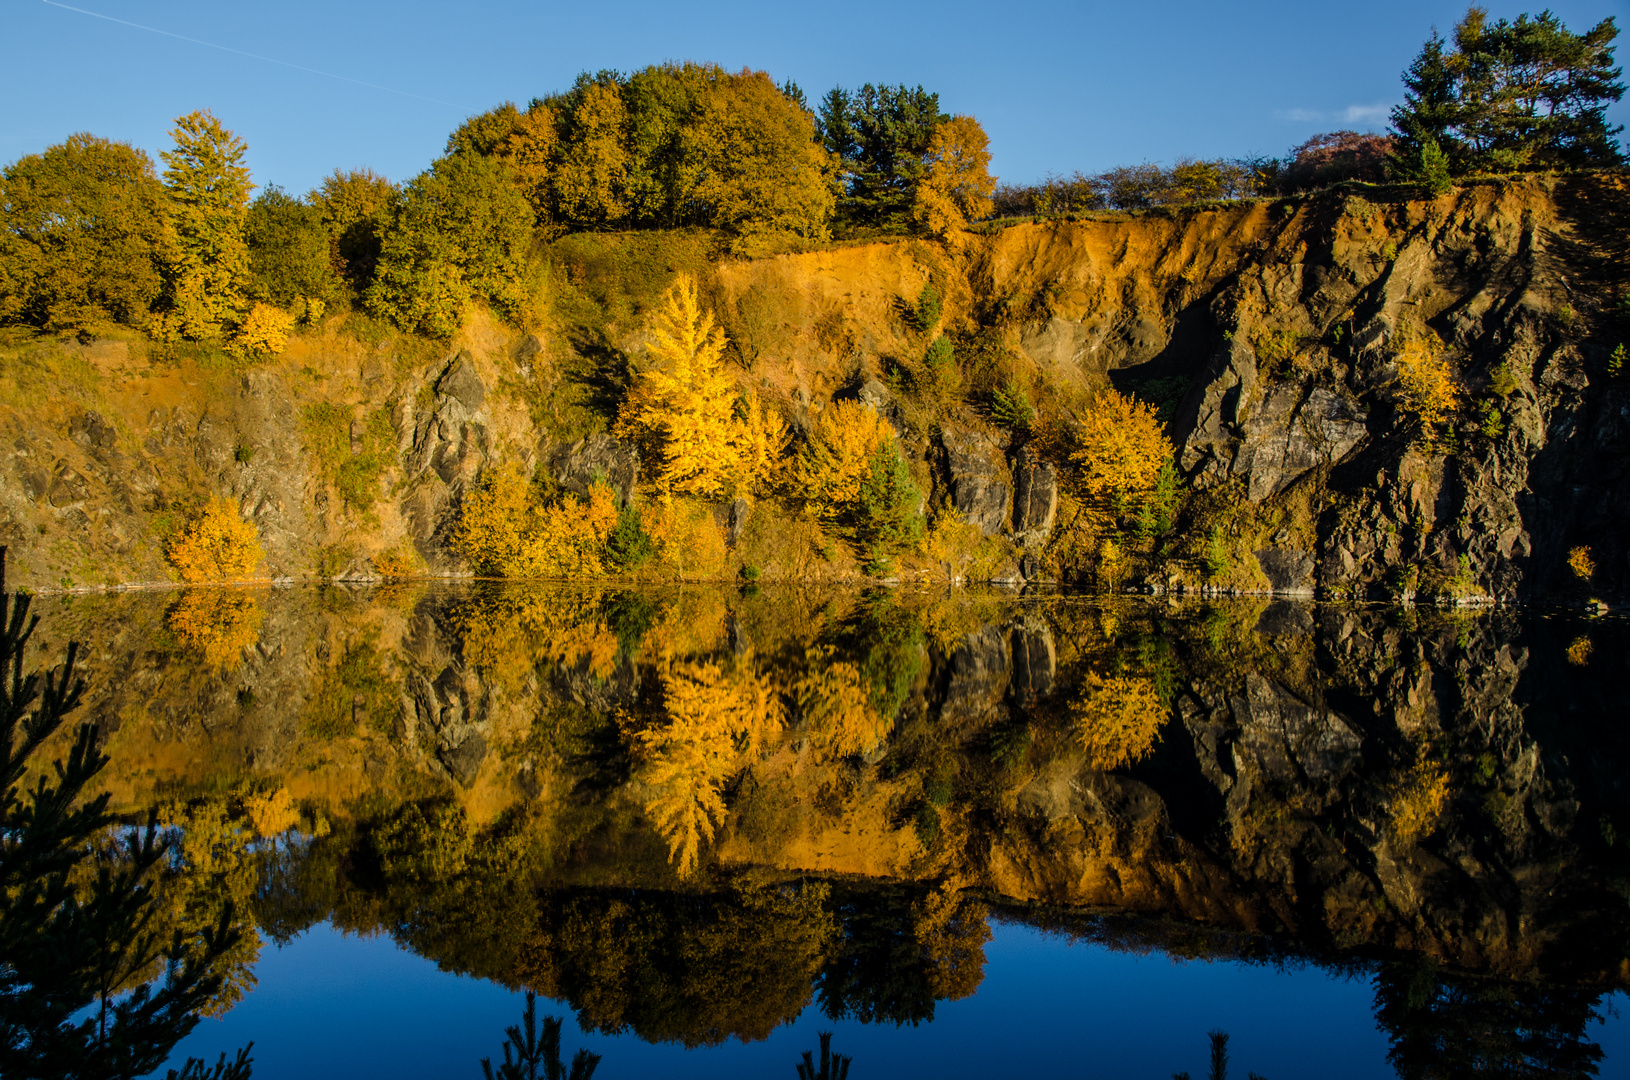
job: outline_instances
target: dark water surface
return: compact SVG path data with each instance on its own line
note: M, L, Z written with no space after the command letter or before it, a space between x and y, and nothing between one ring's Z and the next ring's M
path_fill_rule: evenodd
M255 1076L477 1076L534 990L542 1012L567 1017L563 1046L603 1054L598 1076L785 1076L828 1029L854 1076L1038 1074L1120 1077L1206 1076L1209 1030L1226 1030L1235 1077L1614 1076L1630 1073L1630 1032L1618 1014L1630 976L1630 731L1625 723L1630 624L1558 614L1116 601L1057 595L725 589L609 590L481 584L41 598L45 656L75 637L88 645L86 717L107 730L105 788L132 819L154 808L179 841L159 920L185 933L232 905L248 929L228 989L176 1058L257 1042Z

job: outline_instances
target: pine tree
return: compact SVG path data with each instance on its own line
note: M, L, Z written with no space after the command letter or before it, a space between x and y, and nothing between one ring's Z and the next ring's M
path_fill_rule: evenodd
M106 793L82 801L86 788L109 760L96 749L96 726L80 724L67 756L29 787L23 785L28 763L80 704L85 684L76 676L77 644L70 644L63 665L53 673L23 672L23 653L40 620L29 617L30 598L5 593L5 548L0 546L0 1075L72 1077L76 1080L121 1080L157 1070L224 984L218 963L241 938L230 906L197 941L160 942L150 927L156 901L149 879L168 858L169 841L159 839L155 821L124 836L116 859L98 859L94 843L114 825ZM170 1080L246 1080L251 1070L247 1046L230 1065L223 1057L212 1074L193 1058ZM129 983L162 959L162 980L126 991Z
M575 1054L568 1070L561 1058L560 1043L562 1020L558 1017L545 1017L541 1037L537 1029L536 994L527 991L522 1024L508 1027L502 1049L504 1060L494 1071L490 1058L483 1058L481 1064L485 1080L581 1080L591 1080L602 1057L581 1047Z
M819 1036L820 1046L820 1063L817 1069L812 1053L808 1051L803 1052L803 1061L796 1065L798 1080L847 1080L849 1068L852 1060L849 1056L833 1054L830 1048L832 1032L820 1032Z

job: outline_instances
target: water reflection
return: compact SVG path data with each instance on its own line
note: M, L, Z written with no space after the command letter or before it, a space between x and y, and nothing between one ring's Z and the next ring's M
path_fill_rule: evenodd
M88 710L109 734L103 787L123 813L159 812L194 880L166 895L165 924L190 933L228 902L251 913L261 935L280 942L323 920L356 932L380 931L445 968L568 1002L584 1029L694 1045L760 1038L812 1006L832 1018L914 1025L978 989L993 916L1127 949L1323 966L1369 973L1399 1075L1595 1075L1599 1053L1585 1035L1603 993L1630 983L1629 747L1614 718L1630 645L1623 623L1246 604L1177 606L958 593L673 590L635 593L517 586L399 587L386 591L315 590L60 602L49 613L52 635L90 641ZM225 980L221 1005L250 984Z

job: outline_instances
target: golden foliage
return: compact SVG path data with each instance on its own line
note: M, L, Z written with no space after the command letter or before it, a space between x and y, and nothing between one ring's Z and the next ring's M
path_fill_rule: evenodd
M716 579L727 575L729 552L724 533L707 505L671 498L640 506L642 528L656 544L656 564L663 571L675 577Z
M651 791L644 808L669 845L670 855L681 875L690 876L697 868L701 845L710 841L726 813L721 791L728 779L757 754L763 744L783 727L784 714L771 680L753 671L750 657L740 657L729 669L716 662L678 662L661 674L665 722L635 736L646 760L640 777Z
M165 556L182 580L191 584L245 577L264 557L255 524L242 520L233 502L214 496L168 546Z
M859 499L862 484L871 478L873 455L895 440L893 428L882 416L856 401L834 401L815 417L810 427L807 440L794 461L790 472L792 488L820 515L831 516Z
M1579 636L1567 647L1566 656L1569 663L1576 666L1588 666L1593 650L1593 641L1587 636Z
M1589 546L1575 546L1567 552L1567 564L1577 578L1583 581L1589 581L1594 573L1595 567Z
M988 217L992 211L995 180L988 172L990 157L988 138L979 123L971 116L956 116L936 127L928 149L926 170L918 185L912 213L917 225L932 234L943 237L966 227L969 221Z
M258 643L264 612L254 596L244 593L215 589L186 591L170 609L166 618L167 627L182 647L201 655L204 665L217 670L222 670L240 663L244 652Z
M382 576L388 578L403 578L413 575L421 568L422 563L412 545L408 541L404 540L389 548L375 554L372 558L374 569Z
M286 346L288 337L295 325L295 317L274 306L263 303L255 303L239 327L234 341L238 347L252 355L271 356L281 353ZM305 301L303 305L308 310L313 303L319 317L322 310L322 301Z
M299 810L287 788L281 787L275 790L246 796L243 800L244 809L257 834L262 837L271 837L280 835L297 825L300 819Z
M216 926L224 907L229 904L238 913L253 911L252 901L260 881L258 859L249 844L251 837L242 820L232 817L218 797L195 805L172 803L159 809L159 827L175 831L177 839L157 891L159 899L153 929L162 941L172 933L191 943ZM238 943L226 954L217 973L225 977L222 987L200 1012L209 1017L222 1017L256 985L254 967L262 943L253 925L249 924Z
M1448 776L1442 766L1429 760L1422 760L1394 787L1388 804L1390 813L1387 831L1395 843L1404 846L1412 845L1429 836L1437 827L1450 795Z
M872 752L886 740L893 727L892 719L881 715L874 707L858 666L849 660L833 660L835 649L829 645L817 645L805 650L805 673L791 683L790 691L799 713L807 726L806 733L814 750L823 758L835 759Z
M483 596L478 602L460 610L456 620L461 629L461 653L468 664L480 670L490 682L519 691L540 663L570 667L582 667L598 679L609 676L615 667L620 641L606 625L596 602L584 596L543 594L527 587Z
M245 288L251 277L250 255L242 232L252 188L249 169L243 164L246 145L205 109L176 119L172 132L176 147L159 155L167 164L163 175L170 202L165 260L168 289L163 299L164 313L157 317L154 328L162 337L212 338L243 309Z
M1400 406L1420 420L1427 445L1434 443L1439 427L1455 413L1462 388L1447 358L1445 345L1435 334L1428 331L1408 338L1394 354L1393 359L1398 371L1397 395Z
M556 115L549 106L536 101L517 120L517 130L510 134L498 151L512 169L517 186L533 208L539 221L547 220L549 211L551 167L558 140Z
M618 421L619 430L653 441L662 459L661 481L668 491L710 497L764 486L786 443L785 426L778 415L765 409L754 392L743 399L741 412L736 409L732 378L724 371L723 360L726 338L699 300L695 278L682 273L660 299L652 318L648 348L649 364L640 374Z
M960 1000L973 994L982 981L985 957L982 947L991 937L985 905L960 895L963 884L959 876L954 875L913 906L913 934L929 967L930 989L936 999Z
M1152 751L1160 728L1167 718L1167 709L1161 701L1152 680L1142 677L1105 677L1089 672L1083 680L1081 693L1069 706L1076 725L1077 737L1094 769L1109 770L1121 768L1139 761Z
M591 486L587 505L570 493L553 506L543 506L531 484L515 467L503 467L491 475L485 485L466 499L453 543L482 573L506 577L597 576L604 573L601 558L606 538L618 519L614 492L599 483Z
M1171 455L1171 447L1156 416L1155 407L1109 389L1081 409L1077 431L1079 446L1073 455L1082 489L1090 500L1116 505L1153 491L1161 469Z

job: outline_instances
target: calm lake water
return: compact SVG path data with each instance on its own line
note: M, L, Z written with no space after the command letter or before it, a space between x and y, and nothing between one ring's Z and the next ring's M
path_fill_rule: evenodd
M1093 599L1060 594L699 588L605 589L469 584L42 598L37 648L50 658L76 638L87 648L85 717L107 730L104 787L133 820L155 808L178 842L159 917L185 933L232 907L246 931L226 990L174 1060L255 1043L255 1076L477 1077L534 991L542 1014L564 1017L563 1049L603 1055L597 1076L786 1076L826 1030L856 1077L1012 1074L1158 1078L1208 1075L1209 1030L1229 1032L1230 1075L1267 1077L1610 1076L1630 1073L1623 990L1630 985L1630 732L1623 723L1630 624L1558 614Z

